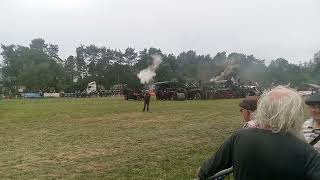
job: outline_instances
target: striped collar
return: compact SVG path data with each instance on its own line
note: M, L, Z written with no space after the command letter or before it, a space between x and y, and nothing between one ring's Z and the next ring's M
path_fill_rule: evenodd
M312 118L308 119L308 120L304 122L303 126L304 128L313 129L320 129L320 128L314 128L314 122L313 118Z

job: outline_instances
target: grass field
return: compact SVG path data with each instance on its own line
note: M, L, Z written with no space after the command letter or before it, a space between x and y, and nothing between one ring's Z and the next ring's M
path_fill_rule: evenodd
M238 107L239 99L229 100L185 101L151 101L151 112L141 112L143 103L135 101L126 101L121 98L89 98L85 99L45 99L23 100L0 100L0 177L11 179L193 179L198 168L207 157L214 153L223 140L235 130L241 126Z

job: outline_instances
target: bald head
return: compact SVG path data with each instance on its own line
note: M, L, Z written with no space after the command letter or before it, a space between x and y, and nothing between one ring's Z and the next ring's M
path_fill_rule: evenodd
M264 93L261 97L259 101L256 115L256 119L260 127L270 127L274 132L278 132L283 131L283 132L292 131L298 131L301 129L303 122L303 115L304 115L303 111L302 100L298 93L294 90L283 86L279 86L269 91Z
M271 100L273 101L282 100L280 99L286 98L292 95L295 95L295 93L298 95L296 92L286 87L283 86L279 86L273 89L268 93L265 95L268 95Z

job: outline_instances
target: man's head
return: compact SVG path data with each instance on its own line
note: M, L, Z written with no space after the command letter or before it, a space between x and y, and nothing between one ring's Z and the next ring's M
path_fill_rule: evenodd
M247 98L241 101L239 105L240 107L240 111L241 115L246 122L251 120L252 113L257 109L257 101L258 101L257 97L251 97Z
M261 97L258 103L258 106L256 114L256 119L260 127L266 127L271 128L273 132L278 132L282 131L283 132L294 131L298 132L301 128L304 121L304 115L302 103L302 99L296 91L286 87L279 86L273 89L272 88L269 92L265 92Z
M305 103L308 105L309 109L309 113L312 118L316 121L320 122L320 93L318 93L313 95L312 95L306 99Z

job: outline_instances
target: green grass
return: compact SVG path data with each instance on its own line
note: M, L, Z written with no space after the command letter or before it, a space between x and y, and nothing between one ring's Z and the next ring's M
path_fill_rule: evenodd
M126 101L121 98L90 98L86 99L45 99L23 100L0 100L0 177L10 179L156 179L193 179L198 168L206 158L213 154L226 137L241 126L238 108L239 99L229 100L185 101L150 101L151 112L141 112L143 103L136 101Z

